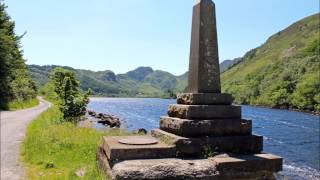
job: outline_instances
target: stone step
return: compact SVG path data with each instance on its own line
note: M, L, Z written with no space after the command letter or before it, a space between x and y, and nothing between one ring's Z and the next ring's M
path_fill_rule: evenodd
M177 94L177 102L178 104L193 105L228 105L232 104L233 100L232 96L231 94L223 93L179 93L181 94Z
M130 141L130 139L135 138L139 138L144 137L150 139L148 138L156 139L150 136L114 136L110 137L103 137L102 147L105 152L105 153L109 160L113 161L118 160L140 159L161 158L176 157L176 150L174 145L169 145L157 140L158 142L155 144L140 145L124 144L119 142L122 141Z
M110 164L102 148L99 148L97 154L98 165L105 173L111 175L112 180L123 180L127 179L136 180L148 180L152 179L156 180L172 180L170 179L181 180L187 179L190 180L229 180L240 179L245 180L261 179L261 177L265 177L265 179L274 179L273 174L274 173L281 170L282 162L282 158L269 154L258 154L234 157L215 157L207 159L186 159L172 158L150 159L144 159L128 160L116 163L113 165Z
M191 105L171 104L173 105L169 105L168 111L168 115L171 117L175 117L183 119L218 119L216 118L223 119L232 119L230 118L240 119L241 117L241 106L225 105Z
M212 136L233 135L250 135L252 131L252 120L236 119L225 119L203 120L192 120L176 118L164 116L160 118L160 129L177 135L186 137L201 136L208 135Z
M222 172L228 173L238 171L243 171L250 172L261 171L265 170L266 171L275 172L282 171L282 167L283 159L280 157L272 154L262 153L260 154L247 155L235 156L230 156L226 155L216 156L212 158L211 158L216 164L216 168L219 172L224 173Z
M163 141L164 141L168 144L176 145L177 155L186 156L198 156L202 154L206 151L219 152L227 152L241 154L249 154L258 153L262 152L263 148L263 137L261 136L252 135L230 136L219 136L189 137L189 138L176 135L159 129L155 129L151 131L151 135L158 138Z

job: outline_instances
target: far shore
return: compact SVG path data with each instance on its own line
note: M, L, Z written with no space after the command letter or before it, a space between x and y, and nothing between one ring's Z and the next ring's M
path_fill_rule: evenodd
M272 109L280 110L284 110L298 112L309 114L316 115L320 116L320 112L315 112L306 110L302 110L291 108L281 108L265 106L261 105L257 105L241 104L234 104L237 105L242 105L256 107ZM90 100L97 100L106 98L123 99L155 99L173 99L175 98L170 98L152 97L112 97L94 96L89 96Z

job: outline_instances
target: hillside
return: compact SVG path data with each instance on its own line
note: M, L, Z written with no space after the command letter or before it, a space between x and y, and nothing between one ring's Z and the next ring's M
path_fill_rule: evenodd
M149 67L139 67L136 69L128 72L124 74L119 74L117 75L113 72L109 70L96 72L88 70L76 69L69 67L64 66L65 69L71 70L75 72L77 77L81 81L81 90L87 90L90 88L93 92L94 95L101 96L128 97L164 97L166 98L174 96L175 93L183 91L187 85L188 72L180 76L175 76L171 73L159 70L154 70ZM60 66L52 65L45 66L33 65L28 65L30 71L31 77L35 80L37 87L43 86L48 80L50 73L54 68ZM224 66L227 68L233 64L231 64Z
M169 97L173 90L179 91L181 89L176 88L177 82L179 78L167 72L158 70L154 70L149 67L140 67L132 71L130 71L124 74L116 74L109 70L96 72L94 71L78 69L74 69L70 67L63 67L70 70L75 71L77 78L81 81L81 90L87 90L90 88L93 92L94 95L101 96L128 97ZM31 76L35 81L38 87L44 85L48 80L50 73L54 68L59 66L52 65L48 66L28 65Z
M222 73L222 90L233 94L236 103L243 104L258 105L279 108L292 108L302 110L319 111L320 107L319 80L319 70L320 66L319 51L319 14L305 18L297 22L272 36L262 45L246 53L243 57L225 61L220 64L220 68ZM94 95L124 97L169 97L178 92L182 92L185 88L187 83L188 72L180 76L175 76L167 72L153 69L149 67L141 67L123 74L116 74L109 70L96 72L88 70L75 69L68 67L64 67L74 71L81 82L81 89L86 90L92 88ZM47 82L49 73L55 66L45 66L29 65L31 75L36 82L39 87Z
M220 64L220 72L223 72L227 70L231 67L235 65L241 61L243 59L241 58L236 58L232 60L225 60L221 63Z
M261 46L250 51L243 57L241 61L222 74L222 87L224 92L232 93L235 98L235 102L241 104L259 105L280 108L292 108L301 110L320 111L320 83L319 78L320 61L319 52L320 48L319 31L319 13L305 18L297 22L272 36Z

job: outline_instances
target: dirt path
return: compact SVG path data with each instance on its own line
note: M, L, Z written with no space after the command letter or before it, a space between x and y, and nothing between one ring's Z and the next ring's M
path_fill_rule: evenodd
M18 160L19 156L19 147L25 135L27 124L35 118L49 107L52 105L48 102L39 97L40 103L37 107L22 110L14 111L0 111L1 127L1 180L11 180L22 179L24 175L24 170L19 164Z

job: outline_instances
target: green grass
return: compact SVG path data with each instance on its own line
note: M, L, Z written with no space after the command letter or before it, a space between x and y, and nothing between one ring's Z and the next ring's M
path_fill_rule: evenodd
M96 164L96 154L97 148L101 140L102 136L115 136L128 135L129 133L117 129L105 131L99 131L89 128L81 128L71 123L62 122L62 115L57 106L53 105L52 107L43 113L28 126L26 137L21 146L21 159L26 167L28 179L80 179L75 173L81 169L84 169L85 173L84 177L82 179L105 179L103 175L100 174Z
M39 104L39 100L35 98L35 99L28 100L24 101L16 101L10 102L8 103L6 108L8 108L5 110L10 110L10 111L23 109L33 107L38 105Z

